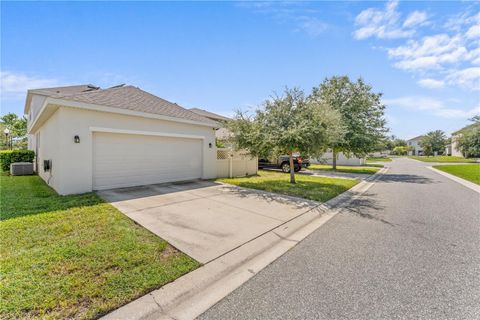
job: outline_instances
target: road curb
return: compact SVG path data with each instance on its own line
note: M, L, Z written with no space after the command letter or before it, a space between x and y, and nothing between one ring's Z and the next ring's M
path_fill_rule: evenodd
M144 319L193 319L207 310L281 256L341 211L343 207L370 188L380 176L388 171L388 166L362 181L349 190L324 203L318 203L318 206L260 236L225 254L207 263L201 267L152 292L141 297L106 315L101 319Z
M476 184L466 180L445 172L432 167L433 166L428 166L427 168L458 183L480 194L480 186Z

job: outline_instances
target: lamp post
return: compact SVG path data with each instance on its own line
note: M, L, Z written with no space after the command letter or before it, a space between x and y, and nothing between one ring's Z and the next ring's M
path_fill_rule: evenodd
M3 131L5 135L5 138L7 149L10 149L9 141L8 136L9 138L10 130L7 128L6 127L4 131Z

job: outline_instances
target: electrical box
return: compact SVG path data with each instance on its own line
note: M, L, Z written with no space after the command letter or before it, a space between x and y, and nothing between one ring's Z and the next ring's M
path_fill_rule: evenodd
M44 162L43 166L44 172L50 171L52 167L52 160L44 160Z

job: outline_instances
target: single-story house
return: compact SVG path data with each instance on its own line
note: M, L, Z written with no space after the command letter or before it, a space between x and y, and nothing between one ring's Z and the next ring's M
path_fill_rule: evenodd
M215 131L220 127L217 122L133 86L124 85L103 89L90 84L64 87L37 89L28 91L25 106L28 124L29 149L36 151L36 169L39 175L60 194L82 193L97 190L167 182L197 179L208 179L217 177L216 160Z
M423 135L421 135L407 140L407 145L412 148L411 149L408 153L409 153L409 155L419 156L423 155L423 149L420 144L420 142L425 136Z
M361 166L365 165L366 161L365 157L361 158L356 156L352 154L349 156L345 155L342 151L337 154L337 159L336 164L342 166L342 165L349 166ZM325 164L332 165L333 163L333 152L329 151L323 154L319 157L310 159L310 163L315 164Z

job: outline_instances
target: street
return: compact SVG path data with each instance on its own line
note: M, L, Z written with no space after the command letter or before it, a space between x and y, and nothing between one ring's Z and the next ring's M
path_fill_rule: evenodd
M199 319L448 319L480 319L480 194L425 167L429 164L403 158L389 163L390 169L367 192L307 238L199 317Z

